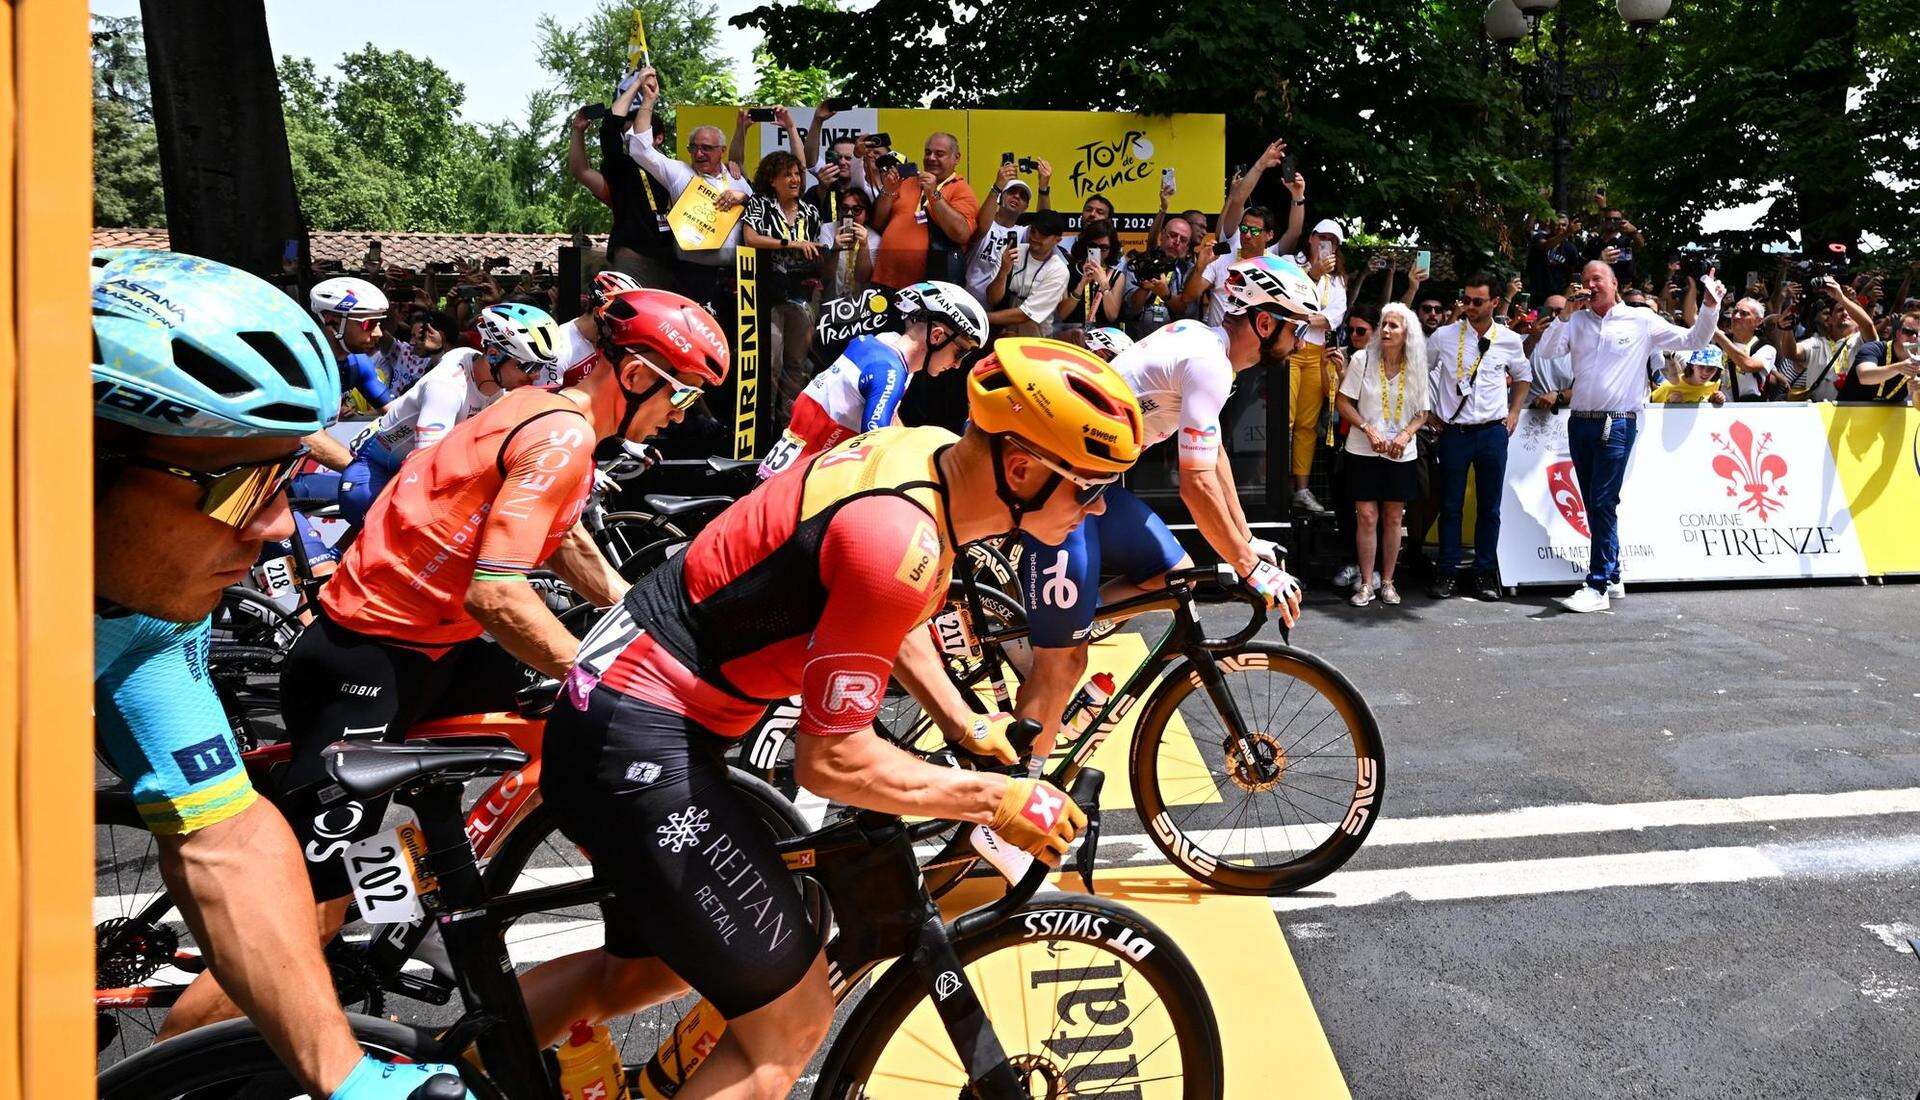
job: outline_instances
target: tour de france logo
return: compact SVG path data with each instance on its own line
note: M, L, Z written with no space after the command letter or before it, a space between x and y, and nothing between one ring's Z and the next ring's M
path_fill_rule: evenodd
M1574 471L1574 465L1571 460L1564 460L1551 464L1548 468L1548 485L1551 497L1559 513L1578 533L1582 538L1591 538L1585 505Z
M1724 437L1716 432L1710 437L1722 450L1711 460L1711 468L1726 484L1726 494L1735 500L1740 510L1754 513L1764 523L1772 514L1783 510L1788 490L1784 483L1789 464L1784 456L1772 450L1773 435L1769 431L1756 439L1752 430L1743 422L1735 420Z

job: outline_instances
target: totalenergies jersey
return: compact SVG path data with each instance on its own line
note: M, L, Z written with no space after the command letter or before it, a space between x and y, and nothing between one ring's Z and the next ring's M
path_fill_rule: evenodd
M945 601L952 559L947 533L945 492L936 458L956 437L939 428L891 428L860 435L819 456L790 476L774 477L723 512L682 554L644 578L584 641L568 685L577 703L597 684L650 702L725 736L739 736L761 717L770 702L798 693L804 702L798 730L812 734L845 734L869 727L880 706L896 655L907 634Z
M528 573L547 559L578 519L592 486L594 430L577 404L555 392L525 386L455 427L433 447L413 452L369 513L363 531L319 596L329 617L350 629L428 648L444 647L479 636L484 628L465 611L466 594L475 572Z
M898 351L881 336L856 336L837 360L811 380L796 400L789 426L761 463L758 473L764 479L796 466L810 456L828 450L851 436L891 425L909 378L909 367Z

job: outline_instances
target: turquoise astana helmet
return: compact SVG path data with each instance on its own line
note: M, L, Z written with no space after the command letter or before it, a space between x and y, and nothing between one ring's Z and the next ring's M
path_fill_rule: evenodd
M303 436L325 428L337 415L341 397L339 372L321 329L301 305L270 284L243 270L183 253L142 249L102 249L92 252L93 360L94 415L155 434L209 437Z

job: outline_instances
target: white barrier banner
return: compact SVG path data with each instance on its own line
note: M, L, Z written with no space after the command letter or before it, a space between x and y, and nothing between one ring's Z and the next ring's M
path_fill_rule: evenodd
M1715 408L1706 405L1643 408L1618 510L1623 581L1687 581L1859 576L1866 574L1864 557L1818 407L1804 404L1748 405ZM1567 444L1568 416L1529 410L1510 442L1499 551L1502 578L1506 584L1577 584L1586 574L1590 532L1586 507Z

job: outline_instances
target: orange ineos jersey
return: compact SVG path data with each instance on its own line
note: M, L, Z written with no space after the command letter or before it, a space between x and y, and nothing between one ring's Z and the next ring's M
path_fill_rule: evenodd
M371 510L361 533L319 596L329 618L355 631L428 647L447 646L479 636L484 628L465 611L466 592L475 572L528 573L546 560L578 519L592 487L594 431L577 404L556 393L526 386L458 425L434 446L411 454Z

